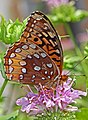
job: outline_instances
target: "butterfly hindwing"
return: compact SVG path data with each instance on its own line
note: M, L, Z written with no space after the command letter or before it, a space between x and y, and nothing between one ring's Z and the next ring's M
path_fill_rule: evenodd
M4 57L5 61L5 67L7 78L11 80L20 82L26 84L31 84L36 85L40 83L42 84L42 85L47 83L48 82L52 82L59 73L58 74L59 70L58 72L56 65L54 63L50 58L46 52L38 46L32 42L24 42L26 43L22 42L18 42L14 44L7 52L6 56Z

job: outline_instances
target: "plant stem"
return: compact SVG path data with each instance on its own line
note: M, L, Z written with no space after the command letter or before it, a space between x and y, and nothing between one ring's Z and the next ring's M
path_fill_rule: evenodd
M5 80L4 80L3 84L0 89L0 97L1 97L4 90L8 82L8 80L6 76L4 68L3 55L1 55L1 60L0 64L1 70L2 75Z
M76 40L70 27L69 23L64 23L65 27L67 32L71 38L72 42L74 43L75 47L78 47L77 44ZM76 52L77 52L77 51L76 50Z
M0 97L1 97L4 90L7 84L8 80L6 79L3 84L0 90Z
M81 57L83 60L84 57L81 51L78 46L74 36L71 29L69 25L69 23L64 23L65 27L67 31L67 32L71 38L71 39L74 44L75 48L74 48L77 55ZM84 61L80 63L84 72L88 78L87 66L85 62Z

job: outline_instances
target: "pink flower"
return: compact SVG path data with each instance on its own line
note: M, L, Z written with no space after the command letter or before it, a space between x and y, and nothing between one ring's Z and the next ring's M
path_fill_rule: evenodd
M56 7L61 5L62 4L66 4L70 1L68 0L42 0L48 3L46 4L51 7Z
M66 83L65 81L63 84L63 86L59 85L57 85L56 90L56 97L54 97L54 100L55 102L61 110L65 110L64 109L66 110L66 107L70 104L74 102L75 102L76 99L80 98L80 95L86 96L88 94L85 92L83 92L79 90L76 90L72 88L72 84L75 82L73 81L69 78Z
M50 88L46 88L48 87L42 86L40 84L40 91L37 93L36 94L32 92L29 92L26 96L21 98L16 101L16 103L18 106L22 106L21 109L22 112L24 112L28 113L32 115L35 115L41 113L45 113L45 111L52 111L56 110L57 111L59 109L63 111L63 110L68 111L77 111L78 109L77 107L73 106L71 106L71 103L75 103L75 100L80 98L80 96L86 96L87 94L87 93L82 91L73 89L72 86L74 82L71 78L67 78L69 79L67 81L62 84L64 85L57 84L56 89Z

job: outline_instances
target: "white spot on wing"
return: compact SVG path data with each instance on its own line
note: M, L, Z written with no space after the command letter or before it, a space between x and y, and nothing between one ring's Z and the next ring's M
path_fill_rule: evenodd
M48 37L48 34L44 32L41 33L46 37Z
M35 78L37 76L33 75L32 78Z
M52 63L46 64L48 66L46 67L52 68L53 64L52 66Z
M45 75L46 74L49 72L45 71Z
M11 72L15 69L13 67L9 66L9 73L13 73Z
M43 78L42 76L42 80L45 80L44 76Z
M50 78L50 76L47 77Z
M11 65L12 64L12 60L10 59L9 58L8 64Z
M24 61L20 61L20 65L22 66L26 65L26 62Z
M32 64L35 66L35 63Z
M57 44L56 40L55 42L54 42L56 46Z
M12 58L16 56L15 53L11 53L10 58Z
M36 45L32 44L29 45L29 46L34 49L36 48Z
M48 32L48 33L51 38L54 38L54 34L52 32Z
M44 28L46 31L48 29L46 25Z
M26 58L27 57L23 57L22 55L22 60L25 60Z
M29 32L32 32L32 28L30 28Z
M38 21L34 20L34 24L35 23Z
M22 74L19 76L21 80L23 79L23 75Z
M43 24L46 26L48 26L48 24L46 23Z
M41 20L43 18L41 17L39 18L35 19L37 20Z
M43 35L39 33L38 36L39 37L41 37Z
M10 74L9 79L10 80L12 80L12 76L13 78L12 74Z
M28 19L29 22L30 18L30 16Z
M22 72L25 73L26 73L26 68L22 68Z
M51 71L50 74L53 75L53 71Z
M44 59L47 55L45 53L41 53L41 55Z
M33 82L36 80L31 80Z
M12 80L12 76L13 78L12 73L9 77L9 80Z
M32 24L31 27L34 27L34 24Z
M56 52L59 53L61 52L57 49Z
M38 54L37 55L35 52L34 57L39 58L40 58Z
M16 54L17 53L21 52L21 50L22 49L18 48L16 49L15 50Z
M32 56L28 54L27 56L30 60L32 57Z
M38 71L42 69L40 68L42 67L36 66L35 65L34 70Z
M25 50L28 49L28 45L24 45L21 47Z

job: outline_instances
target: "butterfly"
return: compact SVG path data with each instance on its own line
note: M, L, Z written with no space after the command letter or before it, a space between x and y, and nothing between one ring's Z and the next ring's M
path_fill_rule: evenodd
M62 77L65 78L62 75L63 57L63 52L60 40L57 33L49 19L43 13L39 11L36 11L32 13L29 18L26 26L21 36L19 41L13 44L8 50L4 58L4 63L6 75L9 80L16 81L24 84L28 84L37 85L40 83L43 85L50 84L55 81L58 80L62 79Z

